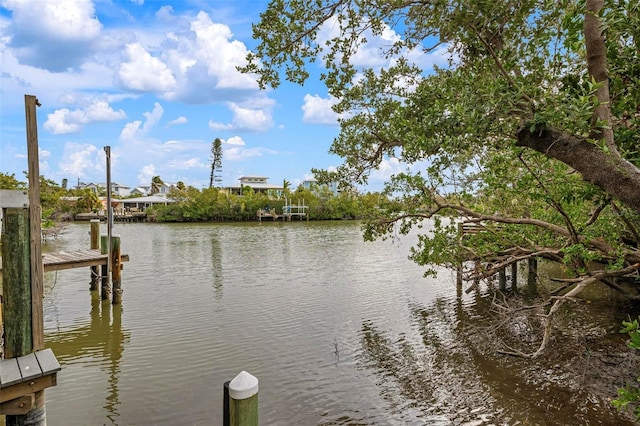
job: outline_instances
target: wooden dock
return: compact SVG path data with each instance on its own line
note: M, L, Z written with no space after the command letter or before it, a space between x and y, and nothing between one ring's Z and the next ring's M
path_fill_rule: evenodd
M107 265L108 259L108 254L102 254L100 250L94 249L82 250L65 252L65 251L46 253L42 254L44 270L45 272L54 271L84 267ZM129 256L124 253L121 257L121 262L129 262ZM0 262L0 277L2 274L2 267Z

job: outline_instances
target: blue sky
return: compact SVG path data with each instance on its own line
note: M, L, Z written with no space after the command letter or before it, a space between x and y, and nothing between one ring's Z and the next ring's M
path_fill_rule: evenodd
M42 105L37 111L41 175L60 183L65 177L72 186L79 180L86 182L106 181L104 146L112 146L112 181L131 186L148 183L157 174L166 182L182 181L201 189L209 184L211 142L216 138L223 140L222 185L235 184L240 176L267 176L271 183L280 183L285 179L296 185L310 176L312 168L331 168L340 164L342 159L328 154L328 150L339 129L331 106L334 102L317 79L319 65L312 65L312 78L303 86L285 83L275 90L260 91L254 76L238 73L236 66L243 65L246 55L257 43L251 36L251 24L257 21L267 2L254 0L182 0L0 0L0 171L24 179L23 171L27 169L24 94L35 95ZM362 66L385 67L375 43L387 43L399 36L391 28L381 37L371 37L356 57ZM390 159L370 179L371 190L380 190L382 181L402 166ZM417 61L427 65L446 62L444 51L430 56L410 52Z

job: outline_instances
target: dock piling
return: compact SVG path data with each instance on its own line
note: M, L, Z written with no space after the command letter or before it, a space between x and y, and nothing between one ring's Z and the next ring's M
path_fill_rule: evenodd
M258 393L259 387L258 379L245 371L241 371L234 379L229 382L228 390L229 418L228 426L258 426Z
M121 261L121 242L120 235L112 235L111 242L111 263L112 261L111 270L112 292L112 304L120 304L122 300L121 275L122 264Z
M109 268L108 262L101 266L101 300L111 300L111 294ZM101 235L101 254L108 254L109 246L108 240L110 236L106 235Z
M100 219L93 219L89 222L91 223L90 238L90 248L95 250L99 250L101 246L100 243ZM100 270L98 266L90 266L91 273L90 288L91 292L97 290L100 280Z

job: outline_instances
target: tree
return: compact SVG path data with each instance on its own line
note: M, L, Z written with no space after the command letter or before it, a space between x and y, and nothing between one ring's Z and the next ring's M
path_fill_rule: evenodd
M465 275L468 280L490 277L499 269L535 256L564 263L574 277L558 289L560 295L548 300L540 314L544 335L536 350L526 352L514 349L506 352L532 357L540 356L549 342L553 314L590 284L598 281L638 300L638 295L617 284L613 278L635 274L640 270L640 157L640 91L640 6L634 1L575 0L419 1L414 2L337 0L307 3L272 1L254 28L254 37L261 40L242 71L258 73L260 87L280 85L281 69L286 80L302 84L309 76L308 63L322 60L326 71L321 76L331 94L339 100L334 110L341 115L341 131L329 150L345 160L335 173L313 170L320 180L339 178L344 184L367 183L369 173L391 158L407 167L387 181L385 193L393 199L378 206L378 218L370 222L365 232L366 238L389 237L398 225L403 233L426 219L435 219L432 233L421 235L412 257L420 264L454 266L471 253L483 266ZM360 67L363 48L376 37L385 39L386 47L380 58L390 58L388 67ZM450 57L447 66L426 70L410 61L418 51ZM458 243L456 222L481 223L488 231Z
M211 170L210 177L209 188L213 188L215 182L220 186L221 181L222 161L223 152L222 149L222 142L218 137L212 142L211 155Z
M160 176L153 176L151 182L151 194L156 194L160 192L162 187L164 183Z
M27 183L19 181L15 178L15 174L9 174L0 172L0 189L17 190L22 190L27 189Z
M78 198L77 202L77 206L80 212L94 212L99 210L103 206L98 196L94 191L89 188L86 188L80 191L82 195Z

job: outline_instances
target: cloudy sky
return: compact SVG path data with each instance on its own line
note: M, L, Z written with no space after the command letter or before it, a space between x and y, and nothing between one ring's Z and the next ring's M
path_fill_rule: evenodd
M37 111L41 174L59 183L65 178L74 186L77 181L102 182L106 181L104 146L112 146L112 181L131 186L148 183L157 174L166 182L182 181L201 189L209 184L211 142L217 137L223 141L222 177L224 185L234 184L241 175L266 176L273 183L281 183L285 179L296 185L310 176L311 168L332 168L342 161L327 152L339 129L325 88L313 79L302 87L285 83L276 90L260 91L254 77L239 73L236 68L257 43L251 36L251 26L266 7L266 1L251 0L0 0L0 170L24 180L23 171L27 169L24 94L35 95L42 105ZM390 29L382 37L387 40L374 39L358 54L357 61L385 66L374 45L387 42L398 35ZM387 163L372 180L372 189L379 189L380 180L394 171L397 164ZM315 76L321 70L311 68Z

